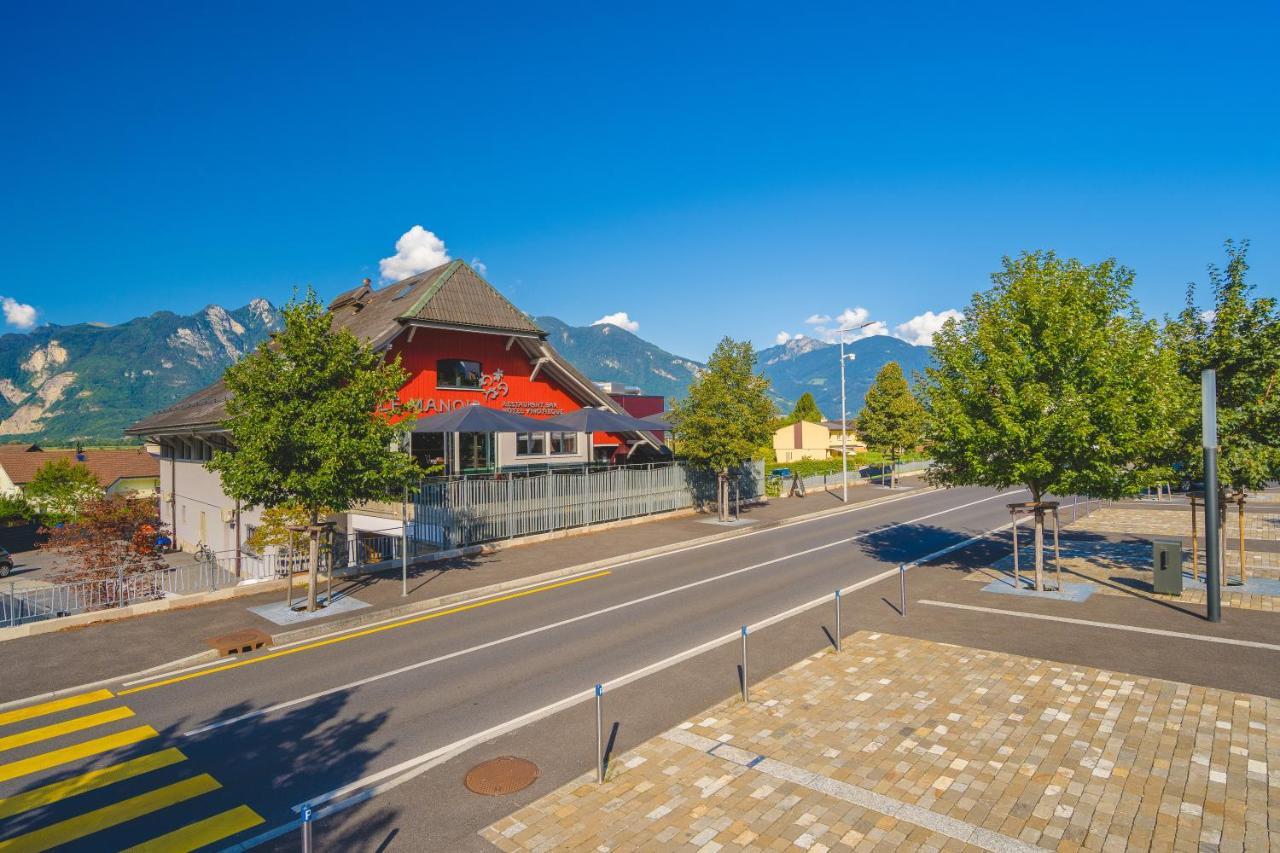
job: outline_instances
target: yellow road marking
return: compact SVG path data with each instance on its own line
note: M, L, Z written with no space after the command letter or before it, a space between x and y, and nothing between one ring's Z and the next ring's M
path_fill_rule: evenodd
M28 758L0 765L0 782L6 781L94 755L137 743L148 738L157 736L158 732L150 726L142 726L55 750Z
M123 696L174 684L272 660L278 658L375 634L486 606L599 578L611 574L610 569L589 575L558 582L498 597L470 603L442 611L438 611L396 622L271 653L151 683L120 691L119 695Z
M79 776L50 784L4 799L0 799L0 819L47 805L164 767L184 761L186 756L176 748L170 748L102 768L93 770Z
M113 693L109 690L103 689L83 694L54 700L40 704L0 713L0 726L64 710L113 698Z
M262 823L264 819L247 806L242 805L127 849L123 853L184 853L195 850Z
M37 728L0 738L0 751L5 751L62 735L80 731L134 716L134 711L122 706L105 711Z
M0 842L0 851L16 853L34 853L62 845L220 788L220 784L207 773L166 786Z

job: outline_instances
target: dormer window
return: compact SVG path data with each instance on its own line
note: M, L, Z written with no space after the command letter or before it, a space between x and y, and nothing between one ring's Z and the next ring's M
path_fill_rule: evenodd
M481 388L482 370L480 362L476 361L457 359L439 359L437 363L437 388L444 389L472 389L477 390Z

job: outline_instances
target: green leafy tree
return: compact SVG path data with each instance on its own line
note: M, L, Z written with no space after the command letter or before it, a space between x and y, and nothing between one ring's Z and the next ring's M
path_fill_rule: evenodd
M408 376L397 360L390 362L346 329L332 330L330 317L309 288L304 300L293 299L283 310L284 328L279 334L226 371L225 382L231 394L224 425L231 435L233 450L216 452L206 467L220 474L225 492L246 506L301 508L310 532L308 611L316 608L320 523L323 514L347 511L355 504L395 494L421 476L421 470L409 454L391 450L405 445L409 422L396 423L374 412L393 401Z
M950 320L934 338L934 367L928 369L920 390L928 414L926 444L934 460L931 480L945 485L1024 486L1037 504L1048 494L1086 494L1114 498L1134 493L1150 481L1149 461L1175 434L1181 403L1170 391L1178 381L1171 353L1160 345L1156 324L1144 321L1131 296L1132 273L1112 259L1088 266L1075 259L1063 261L1051 252L1035 252L1004 260L991 289L974 295L961 320ZM1043 513L1035 517L1036 587L1042 588Z
M1227 260L1225 269L1209 266L1211 308L1205 312L1196 303L1196 285L1188 286L1186 308L1168 324L1166 332L1187 385L1186 404L1190 412L1182 435L1179 464L1195 477L1203 474L1200 427L1197 409L1201 370L1214 369L1217 374L1220 485L1245 490L1261 489L1267 481L1280 478L1280 314L1275 297L1251 298L1254 286L1246 281L1248 241L1227 241L1225 245Z
M0 495L0 525L9 525L18 524L32 518L36 513L22 494L14 493L15 494Z
M781 423L788 424L793 424L800 421L806 421L814 423L822 423L825 419L814 398L810 392L804 392L798 400L792 411Z
M680 454L693 464L714 471L717 477L717 499L721 520L728 518L728 475L731 470L758 455L760 449L771 437L776 410L768 395L769 381L755 372L756 356L751 344L724 337L716 347L705 370L691 382L687 398L675 403L672 410L672 420Z
M891 360L883 365L866 395L863 408L855 421L855 430L869 448L883 452L889 457L894 469L903 454L919 445L924 437L925 410L911 391L900 366ZM896 469L890 476L890 485L896 485Z
M45 463L35 473L22 492L29 504L42 518L46 524L58 524L73 520L85 502L101 495L103 491L98 479L86 466L77 464L66 458L58 458Z

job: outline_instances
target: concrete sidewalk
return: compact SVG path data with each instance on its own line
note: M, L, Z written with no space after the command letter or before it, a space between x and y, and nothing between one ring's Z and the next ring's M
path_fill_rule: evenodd
M358 611L319 617L304 623L306 630L335 630L353 622L391 616L407 607L428 608L437 601L578 566L662 548L675 548L715 536L730 537L818 514L838 513L844 506L836 495L820 494L805 499L789 498L743 509L741 525L727 526L715 523L714 516L687 514L497 550L491 553L411 566L407 597L402 595L399 571L335 581L334 594L353 597L369 606ZM212 655L207 640L237 630L254 627L274 636L295 632L265 619L248 609L285 601L281 590L12 640L0 643L0 703L42 694L168 664L190 656ZM863 486L850 489L850 505L909 494L908 490ZM299 585L293 597L305 594Z

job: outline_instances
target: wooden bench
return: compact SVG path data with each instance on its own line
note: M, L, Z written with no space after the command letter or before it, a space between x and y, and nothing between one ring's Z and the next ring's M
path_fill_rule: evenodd
M242 653L247 653L270 644L272 637L258 628L247 628L216 637L207 641L208 645L215 649L223 656L229 656Z

